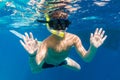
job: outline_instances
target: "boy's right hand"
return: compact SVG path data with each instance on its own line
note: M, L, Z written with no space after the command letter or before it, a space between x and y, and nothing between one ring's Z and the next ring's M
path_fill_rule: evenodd
M33 34L30 32L30 34L28 35L28 33L25 33L25 35L22 37L23 41L21 39L20 42L25 49L25 50L27 50L28 53L30 54L34 54L35 51L37 51L38 47L39 47L39 44L38 41L36 39L34 39ZM30 35L30 36L29 35Z

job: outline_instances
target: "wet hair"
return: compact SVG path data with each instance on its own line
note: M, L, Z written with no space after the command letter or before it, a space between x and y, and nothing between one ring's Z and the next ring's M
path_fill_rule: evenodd
M67 19L68 17L68 13L64 12L60 10L58 11L54 11L49 14L49 17L52 19Z

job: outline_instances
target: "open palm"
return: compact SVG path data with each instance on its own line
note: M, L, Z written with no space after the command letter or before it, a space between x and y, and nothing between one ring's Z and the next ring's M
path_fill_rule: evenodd
M22 41L21 39L20 42L24 48L28 51L28 53L32 54L38 49L39 45L37 40L35 39L34 38L32 33L30 31L30 37L27 32L26 34L25 32L25 34L22 39L24 40Z
M96 29L94 34L92 33L91 32L90 43L97 48L102 45L105 40L107 37L106 35L104 36L105 31L103 30L101 29L103 28L97 29L99 28Z

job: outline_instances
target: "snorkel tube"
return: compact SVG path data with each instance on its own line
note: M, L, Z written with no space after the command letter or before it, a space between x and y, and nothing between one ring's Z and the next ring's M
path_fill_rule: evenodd
M56 35L62 38L64 37L65 33L63 32L52 29L50 29L50 27L48 23L47 23L46 24L48 31L55 35ZM48 15L49 14L45 14L46 20L48 22L50 21L50 19Z

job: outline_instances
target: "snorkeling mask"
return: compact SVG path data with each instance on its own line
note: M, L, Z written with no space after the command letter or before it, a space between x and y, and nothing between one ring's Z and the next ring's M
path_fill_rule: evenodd
M66 27L67 29L70 23L70 21L65 19L53 19L55 20L50 20L48 24L50 28L50 29L59 30L66 30Z
M65 33L61 31L58 30L66 30L66 27L67 29L70 23L71 25L71 22L69 20L65 19L52 19L51 21L48 15L44 15L46 16L46 21L41 20L37 20L37 21L42 23L46 23L47 27L47 28L52 34L62 37L64 37Z

